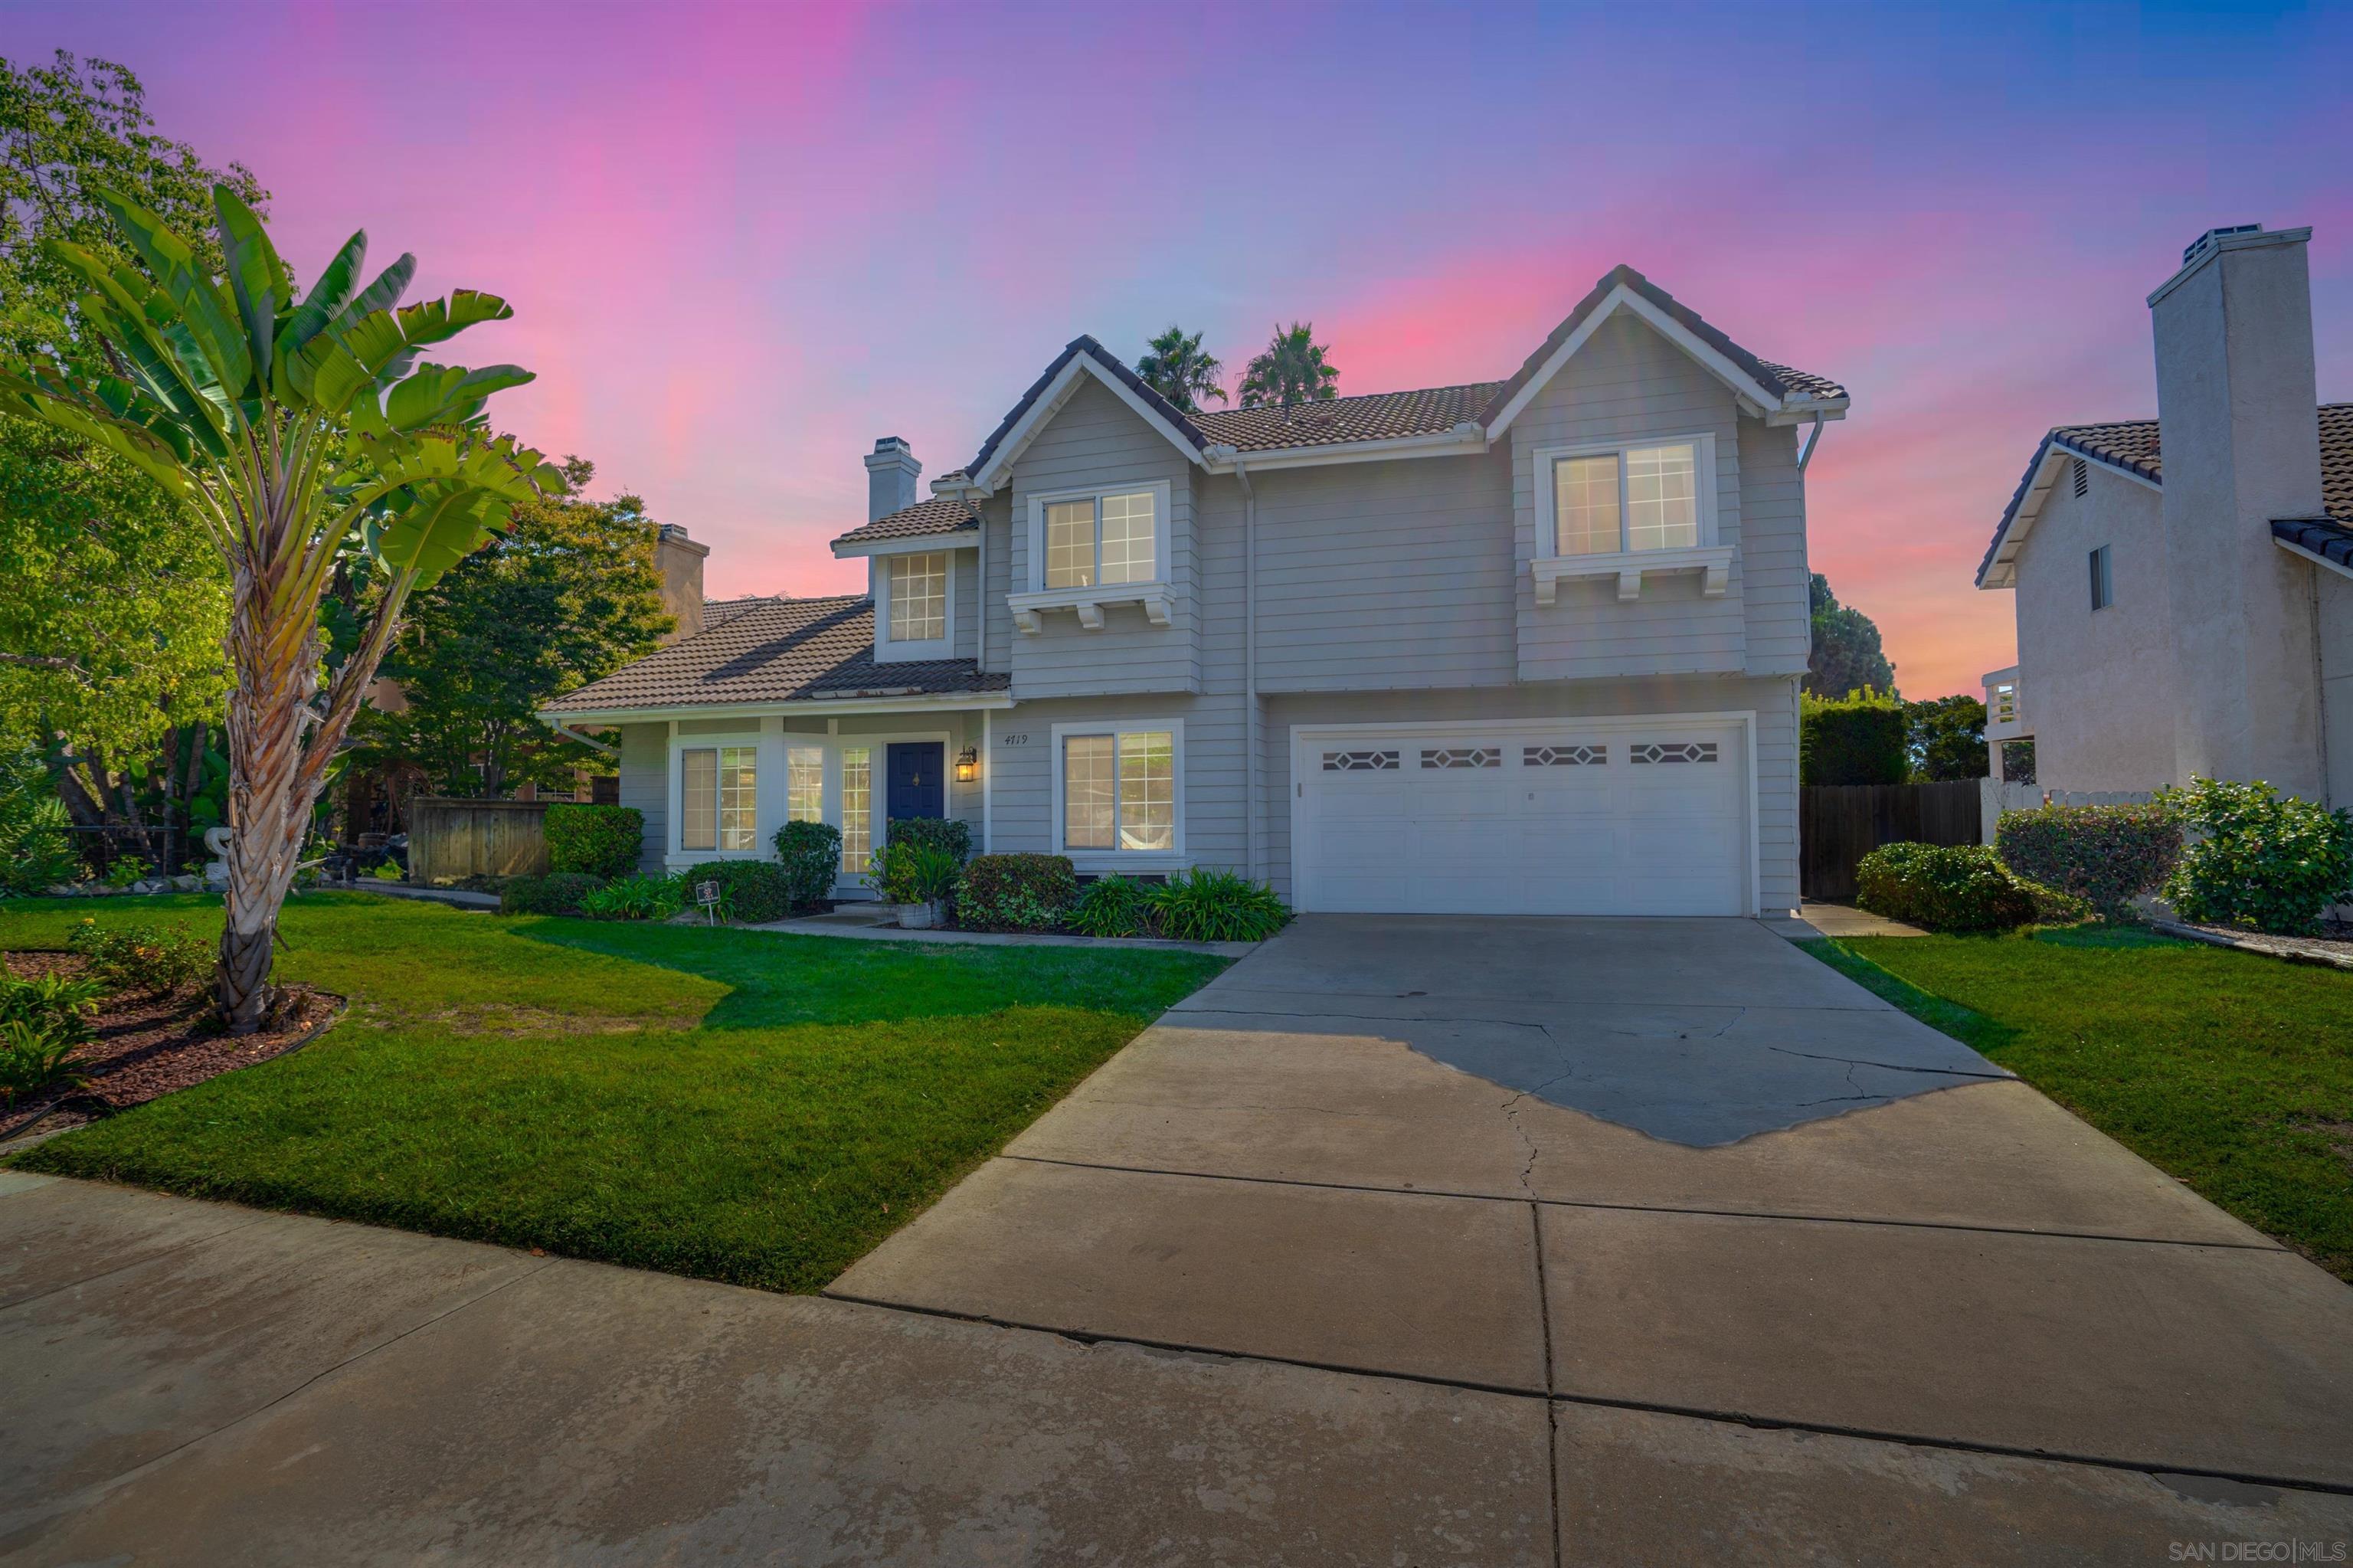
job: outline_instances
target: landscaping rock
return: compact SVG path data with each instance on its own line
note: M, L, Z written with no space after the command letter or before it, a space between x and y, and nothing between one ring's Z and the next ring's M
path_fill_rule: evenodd
M195 875L183 874L170 879L171 886L176 891L186 893L200 891L204 885L201 879Z

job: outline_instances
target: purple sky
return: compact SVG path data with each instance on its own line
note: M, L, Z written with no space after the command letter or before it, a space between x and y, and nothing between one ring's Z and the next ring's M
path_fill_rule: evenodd
M281 247L306 277L353 228L366 226L383 256L417 251L424 287L479 286L510 297L518 319L467 335L460 358L522 362L542 378L495 405L500 419L553 452L578 452L710 546L712 593L839 591L863 583L823 542L863 519L862 453L882 433L908 437L930 475L959 464L1064 341L1084 331L1130 356L1172 319L1200 331L1235 375L1277 319L1312 319L1352 393L1505 376L1610 264L1630 261L1755 352L1845 380L1856 408L1824 437L1809 487L1814 566L1881 624L1908 696L1966 689L2011 656L2010 598L1969 586L1988 534L2044 428L2155 412L2145 297L2199 230L2219 223L2309 224L2323 397L2353 393L2353 11L2131 7L1380 7L1363 5L979 7L214 5L114 0L0 10L0 53L26 62L62 47L131 65L164 131L258 172Z

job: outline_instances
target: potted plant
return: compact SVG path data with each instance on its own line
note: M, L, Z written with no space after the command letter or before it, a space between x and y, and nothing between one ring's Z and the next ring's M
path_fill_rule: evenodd
M897 906L897 925L906 929L928 929L946 923L946 901L953 893L961 866L956 854L935 844L902 842L888 843L874 853L872 875L884 899Z

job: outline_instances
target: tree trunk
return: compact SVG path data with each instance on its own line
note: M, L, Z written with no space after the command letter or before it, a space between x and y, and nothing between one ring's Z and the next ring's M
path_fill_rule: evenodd
M269 982L279 915L292 881L312 803L306 789L302 730L317 684L317 625L280 624L273 614L270 585L238 572L230 632L231 667L237 674L228 703L228 750L231 770L226 912L216 982L216 1002L231 1033L250 1033L260 1026L274 999Z

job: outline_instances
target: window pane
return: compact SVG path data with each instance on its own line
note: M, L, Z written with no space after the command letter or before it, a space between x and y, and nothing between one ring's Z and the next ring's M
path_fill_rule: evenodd
M1046 507L1046 571L1044 584L1048 588L1096 586L1095 503L1088 500L1050 503Z
M867 870L871 849L871 749L867 747L846 748L841 752L842 779L842 870L845 874L863 874Z
M936 641L945 636L946 555L941 552L890 557L888 584L890 603L889 640L892 641Z
M722 748L718 753L720 849L734 851L754 849L756 831L755 748L745 747Z
M1175 825L1173 736L1166 732L1132 732L1119 736L1119 849L1146 851L1173 849Z
M1102 583L1108 584L1151 582L1156 579L1155 525L1155 493L1148 491L1104 497L1102 502Z
M1556 553L1561 556L1615 553L1621 548L1620 520L1619 459L1614 453L1598 456L1561 460L1554 465Z
M1628 499L1627 549L1639 551L1695 546L1698 543L1695 448L1689 443L1670 446L1632 449L1625 453Z
M1069 849L1113 849L1115 845L1116 801L1115 737L1107 735L1068 737L1064 744L1064 848Z
M686 749L681 755L681 846L687 850L716 850L717 840L718 753L712 748Z
M820 747L795 747L788 752L787 817L794 821L818 821L823 820L824 751Z

